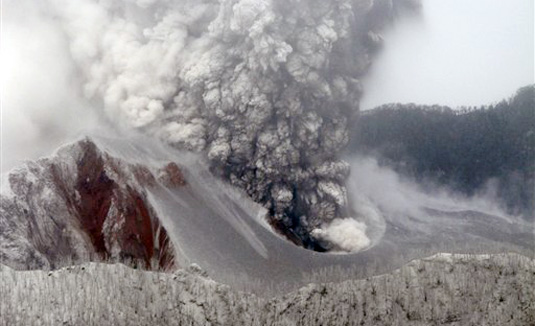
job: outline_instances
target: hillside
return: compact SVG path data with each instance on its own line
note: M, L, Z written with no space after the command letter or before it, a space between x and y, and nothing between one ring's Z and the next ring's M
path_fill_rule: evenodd
M62 147L49 157L26 163L7 174L0 193L0 256L3 264L15 269L51 269L92 261L121 262L152 270L171 269L196 263L209 273L213 279L240 289L251 287L260 291L297 289L312 280L309 275L331 269L343 272L313 281L329 282L370 276L394 270L412 259L428 256L438 252L477 253L515 252L528 254L534 251L533 225L503 216L488 207L459 203L429 202L425 200L404 211L371 202L357 201L354 206L365 225L365 234L349 235L351 242L365 237L370 240L370 246L349 254L321 254L296 246L275 232L265 219L268 212L242 193L213 175L205 161L198 156L182 152L145 137L120 138L96 136L87 136ZM348 180L349 184L362 181L357 178ZM359 170L365 168L366 163L359 163ZM345 241L347 237L342 234L339 239ZM355 195L362 192L355 188Z
M437 183L469 196L483 191L494 191L506 210L511 214L533 219L535 210L535 86L528 86L518 90L513 97L495 104L478 108L463 108L459 111L448 107L407 104L388 104L362 113L353 131L353 141L349 151L379 157L381 164L392 167L398 172L419 182Z

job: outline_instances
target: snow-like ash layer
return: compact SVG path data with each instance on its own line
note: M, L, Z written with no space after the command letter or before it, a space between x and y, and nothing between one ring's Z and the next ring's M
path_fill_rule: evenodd
M346 198L345 180L349 172L349 165L339 159L338 155L348 141L348 126L358 106L361 90L359 79L367 70L373 50L382 42L378 32L400 6L417 4L412 0L183 0L178 1L154 0L92 1L48 0L43 16L48 17L68 36L73 61L80 71L85 96L100 102L110 117L122 126L140 128L180 148L206 152L215 170L243 189L255 200L270 209L273 225L296 242L308 247L322 249L310 235L310 231L343 215Z
M118 264L86 264L50 272L42 271L17 272L0 265L1 293L0 310L2 314L0 325L220 325L272 325L276 326L299 325L371 325L375 326L392 325L532 325L535 321L535 284L534 280L535 262L531 259L516 254L494 255L462 255L440 254L430 258L414 261L393 272L365 279L347 281L342 283L310 284L295 291L267 299L247 292L239 292L228 286L212 281L196 266L173 273L158 273L134 270Z
M101 259L116 261L132 261L153 269L168 269L174 266L175 250L147 195L147 190L158 185L170 189L185 186L185 180L178 166L172 162L160 167L129 163L109 155L100 149L88 138L61 148L55 156L28 163L5 176L5 184L1 196L0 212L3 217L0 221L0 257L3 263L20 268L58 267L71 261Z

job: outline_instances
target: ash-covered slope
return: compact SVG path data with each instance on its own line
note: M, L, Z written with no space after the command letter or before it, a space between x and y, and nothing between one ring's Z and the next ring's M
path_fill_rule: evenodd
M2 217L0 221L0 256L3 263L20 268L43 268L60 266L73 261L101 260L122 261L132 260L149 268L170 268L174 265L175 251L166 232L147 195L147 190L156 186L171 188L181 187L186 184L179 167L173 162L162 165L136 164L113 156L97 146L89 137L60 148L55 155L33 162L29 162L4 176L0 210Z
M317 250L326 250L332 247L324 238L311 236L311 231L336 218L351 216L344 210L347 203L345 183L350 167L338 155L348 141L351 122L362 93L360 79L367 70L374 52L381 43L380 29L402 8L417 6L418 0L209 0L89 1L47 0L40 16L66 38L79 87L85 97L102 107L110 119L120 126L142 130L179 148L205 152L216 170L234 185L246 191L249 196L269 210L273 225L297 244Z
M374 277L340 283L310 284L296 291L268 299L244 292L238 292L229 287L210 280L198 267L192 266L187 270L180 270L172 274L133 270L123 265L85 264L51 272L43 271L17 272L5 267L0 270L1 318L0 325L201 325L371 325L375 326L386 325L531 325L535 323L535 261L517 254L487 255L460 255L440 254L426 259L414 261L391 273Z
M203 157L182 152L145 137L131 135L127 138L92 136L62 147L54 156L29 163L5 176L1 194L2 208L0 251L3 263L14 268L39 268L105 258L116 260L135 258L151 268L166 267L171 258L179 267L197 263L215 279L239 289L248 288L261 292L294 289L310 281L308 276L322 271L337 270L342 272L335 275L328 273L322 281L326 282L390 271L410 260L442 251L463 252L496 252L511 251L531 253L535 250L533 225L483 210L469 203L444 201L431 195L426 196L390 181L389 193L382 187L385 177L369 162L358 162L360 173L347 181L354 188L351 193L366 195L353 203L365 212L366 229L359 233L345 233L347 225L338 226L331 234L338 241L367 241L370 245L352 254L323 254L301 248L274 233L266 221L267 211L247 196L213 175ZM366 177L372 176L372 185L366 182Z

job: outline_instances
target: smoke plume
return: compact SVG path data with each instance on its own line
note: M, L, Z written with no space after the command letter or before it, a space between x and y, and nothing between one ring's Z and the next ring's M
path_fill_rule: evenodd
M329 224L323 228L319 228L312 231L312 235L317 238L323 239L336 246L337 249L348 252L357 252L367 247L372 243L365 233L366 229L366 224L358 221L352 218L336 218Z
M331 221L343 216L347 200L345 183L350 166L338 157L348 141L349 128L361 95L360 77L367 71L373 53L381 43L380 30L393 16L400 6L417 5L415 0L199 0L115 0L45 0L40 7L41 19L57 25L68 45L69 60L75 67L77 79L83 98L102 110L120 128L141 130L177 147L206 153L215 172L220 174L270 210L273 224L296 242L309 248L322 249L329 246L318 242L333 240L328 236L311 237L311 231L328 224L327 234L336 233L349 221ZM24 0L6 4L15 7L30 0ZM364 232L360 226L351 222L351 229ZM349 249L362 246L358 243L346 245Z
M435 230L445 226L451 229L461 229L461 222L445 218L435 218L428 212L432 210L443 213L464 212L473 211L502 219L507 224L519 223L524 225L522 218L509 215L501 208L496 195L490 187L481 192L469 197L455 193L445 187L430 183L424 186L399 174L390 168L379 164L376 158L364 156L356 156L347 159L351 162L352 174L347 182L351 195L350 200L354 209L364 222L366 227L376 232L367 232L368 238L375 242L383 236L385 223L389 222L394 225L401 225L405 228L425 234L431 234L431 230Z

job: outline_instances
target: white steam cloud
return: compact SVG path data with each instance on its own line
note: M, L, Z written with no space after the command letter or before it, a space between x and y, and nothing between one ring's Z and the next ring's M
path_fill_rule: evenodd
M383 212L390 215L404 215L419 216L423 214L422 209L429 208L445 211L474 210L497 216L507 216L500 207L498 201L492 201L492 192L481 193L469 198L462 195L456 195L442 187L430 185L426 188L402 177L390 168L380 166L375 158L367 157L358 157L352 159L352 175L350 179L351 192L359 196L365 196Z
M358 221L352 218L339 218L334 220L324 227L316 229L311 232L313 236L330 242L335 245L335 249L341 250L345 252L357 252L367 247L372 243L366 234L366 224Z
M514 223L525 224L521 219L507 214L502 210L489 187L486 192L477 194L470 198L450 192L446 188L430 184L425 187L405 178L389 168L380 166L375 158L369 157L351 157L352 171L348 183L350 198L354 210L358 212L359 219L365 223L367 228L366 234L373 244L379 242L384 234L387 222L395 228L400 227L414 233L427 236L440 229L453 230L460 233L464 233L462 223L458 220L453 220L446 217L439 217L443 214L454 213L454 214L474 211L500 218L508 225ZM433 215L430 210L439 213Z

